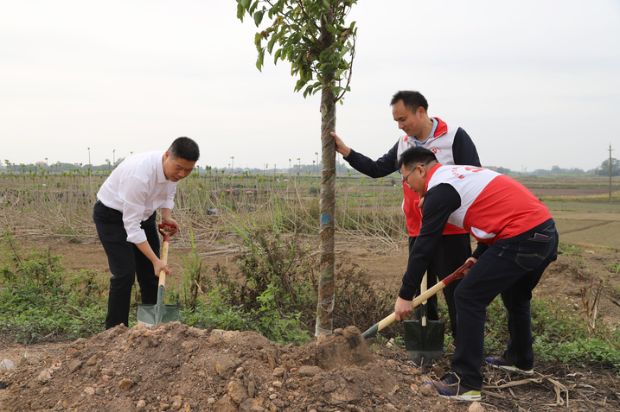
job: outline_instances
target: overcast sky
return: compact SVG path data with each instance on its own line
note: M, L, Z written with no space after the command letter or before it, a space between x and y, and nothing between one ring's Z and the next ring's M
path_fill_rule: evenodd
M53 162L88 163L88 147L93 165L124 156L142 151L163 150L178 136L190 136L201 145L200 166L227 167L234 155L235 167L288 167L289 159L310 165L320 150L319 94L306 99L293 92L295 81L286 62L275 65L267 55L262 74L255 67L256 51L252 40L257 29L251 20L237 21L235 0L115 1L56 0L52 1L0 1L0 159L16 163ZM466 129L475 142L483 165L508 167L514 170L560 167L595 168L607 157L609 144L616 148L615 157L620 158L620 0L429 1L409 0L360 0L348 19L359 26L352 86L337 114L337 132L349 146L375 159L389 150L401 134L391 116L390 97L398 90L419 90L429 99L429 114Z

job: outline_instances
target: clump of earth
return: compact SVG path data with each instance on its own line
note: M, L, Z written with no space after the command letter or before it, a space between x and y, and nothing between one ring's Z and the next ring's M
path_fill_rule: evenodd
M466 411L468 406L439 398L433 390L422 384L431 379L406 360L388 359L369 351L357 328L353 327L335 331L330 337L298 347L277 344L256 333L198 329L177 323L167 323L148 328L142 323L130 329L121 325L88 339L80 339L68 345L62 355L42 359L39 363L4 373L2 379L9 386L1 392L0 411L69 411L92 412L175 411L243 411L247 412L274 411L386 411L393 410Z

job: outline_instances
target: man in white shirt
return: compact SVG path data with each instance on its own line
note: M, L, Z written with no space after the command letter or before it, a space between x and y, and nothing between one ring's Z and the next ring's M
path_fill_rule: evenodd
M171 216L177 184L182 179L190 175L200 154L198 145L191 138L180 137L175 140L167 151L148 152L134 155L124 160L106 180L98 192L93 217L100 240L107 255L111 273L106 329L110 329L122 323L128 326L128 320L132 288L137 274L142 303L147 304L155 304L157 299L158 275L163 270L169 275L168 265L159 259L160 242L156 222L156 210L161 207L162 223L178 229L179 225Z

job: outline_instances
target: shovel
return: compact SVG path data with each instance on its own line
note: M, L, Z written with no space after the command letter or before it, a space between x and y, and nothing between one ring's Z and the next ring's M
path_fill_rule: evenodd
M405 345L408 355L416 364L420 366L431 363L439 358L443 352L445 325L443 321L427 319L427 301L423 301L420 307L421 320L408 320L404 321L404 327ZM422 295L427 289L427 275L425 274L422 281L420 290Z
M146 326L150 327L156 324L174 322L179 320L180 305L164 305L165 289L166 273L163 269L159 275L159 281L157 295L157 302L155 305L151 304L142 304L138 305L137 317L138 321L146 324ZM169 238L176 233L177 228L163 224L158 225L159 232L164 238L161 261L167 263L169 244Z
M413 306L414 308L418 306L429 298L437 293L455 280L463 278L465 276L463 272L469 269L473 266L473 262L469 261L460 267L453 273L445 278L430 289L420 295L413 300ZM362 334L363 339L367 339L377 334L381 330L388 326L395 321L395 313L393 313L374 325Z

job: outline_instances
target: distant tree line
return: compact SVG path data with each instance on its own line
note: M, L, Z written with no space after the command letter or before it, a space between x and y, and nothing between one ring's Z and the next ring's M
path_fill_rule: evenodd
M4 164L0 164L0 170L5 172L9 170L14 173L40 171L44 171L54 173L60 173L70 171L90 171L94 173L99 172L111 171L122 162L125 158L119 158L113 163L106 160L106 164L96 165L76 163L68 163L58 162L50 164L43 162L39 162L35 164L18 164L5 160ZM196 166L196 170L200 173L205 173L242 174L246 172L253 175L262 174L273 174L275 165L265 164L263 168L244 168L235 166L233 170L229 164L227 167ZM321 170L321 164L312 164L289 163L290 167L276 167L275 172L278 175L282 174L288 176L289 172L291 176L313 174L319 175ZM360 174L345 163L339 163L336 168L338 174Z
M605 159L599 167L594 170L597 175L609 176L609 159ZM612 176L620 176L620 160L613 158L612 157L611 162Z
M537 169L532 172L528 172L524 174L541 176L558 175L590 175L609 176L609 159L605 159L597 168L584 171L582 168L562 168L556 165L552 166L551 170L545 169ZM620 176L620 160L612 158L612 176ZM510 174L522 174L522 172L512 170L508 168L501 167L497 167L496 172L507 175Z
M10 170L14 172L26 172L38 170L53 172L64 172L74 170L85 171L100 172L112 170L122 162L125 158L119 158L113 164L109 162L99 165L63 163L59 162L49 165L40 163L36 164L14 164L5 160L4 164L0 165L0 170L5 171ZM580 168L562 168L556 165L549 169L538 169L524 174L541 176L560 175L590 175L609 176L609 159L605 159L597 168L584 171ZM234 167L233 171L230 166L226 167L196 166L198 173L210 173L241 174L245 172L253 175L260 174L274 174L274 167L266 163L264 168L250 168ZM319 174L321 170L321 164L292 164L288 167L275 169L276 175L295 175ZM362 175L347 164L341 163L336 166L337 174ZM612 176L620 176L620 160L612 157ZM522 174L522 172L516 171L503 167L498 167L494 170L505 175L514 174Z

